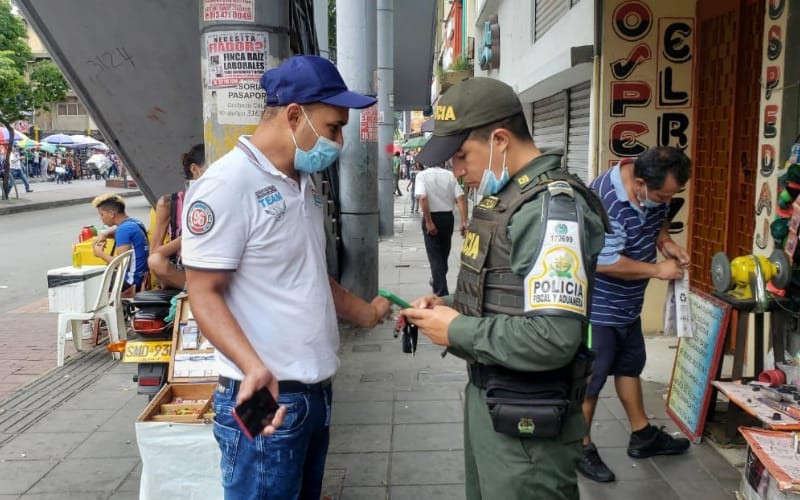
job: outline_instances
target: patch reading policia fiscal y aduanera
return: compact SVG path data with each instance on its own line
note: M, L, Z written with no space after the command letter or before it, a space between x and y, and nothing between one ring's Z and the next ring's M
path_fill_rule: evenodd
M525 281L525 311L530 312L544 309L566 311L583 315L587 314L587 278L582 256L579 234L579 226L577 222L550 220L547 224L544 241L537 259Z
M214 224L215 220L214 214L211 208L204 201L197 201L192 203L187 212L187 227L192 234L199 235L205 234L211 230Z

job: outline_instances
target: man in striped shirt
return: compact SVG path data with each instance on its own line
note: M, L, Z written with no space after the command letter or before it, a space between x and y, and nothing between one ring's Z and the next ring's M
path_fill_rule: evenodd
M680 454L690 446L686 438L677 439L649 423L644 408L640 376L646 360L645 346L641 327L641 315L645 290L650 279L672 280L681 278L689 260L688 252L670 239L669 232L668 208L672 197L682 189L690 176L690 160L681 150L673 147L650 148L636 159L626 159L594 180L590 186L600 197L606 209L614 232L606 235L604 247L599 257L591 307L592 345L596 357L583 408L585 418L590 429L599 394L609 375L614 375L615 388L629 419L632 431L627 453L631 458L645 458L656 455ZM588 433L584 441L584 455L577 467L588 478L601 482L614 481L614 473L603 463ZM657 248L666 259L656 263Z

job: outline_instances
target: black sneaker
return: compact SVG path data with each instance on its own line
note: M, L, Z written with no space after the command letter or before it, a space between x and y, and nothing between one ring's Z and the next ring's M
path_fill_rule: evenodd
M658 455L673 455L680 454L687 450L690 445L690 441L685 438L675 438L668 433L664 431L664 427L657 428L651 425L649 428L649 437L642 437L632 432L627 451L628 456L635 458L646 458Z
M581 472L587 478L597 482L610 482L615 480L615 475L605 464L599 456L596 446L592 443L583 446L583 457L577 462L577 470Z

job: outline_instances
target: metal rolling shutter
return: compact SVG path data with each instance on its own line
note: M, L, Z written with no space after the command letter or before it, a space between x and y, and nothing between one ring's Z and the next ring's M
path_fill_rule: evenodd
M589 142L591 82L585 82L569 89L569 115L566 166L568 171L575 174L588 183L590 170L589 165Z
M564 149L565 127L565 109L566 101L564 92L560 92L553 96L537 101L533 103L533 124L532 128L534 142L540 150Z
M558 22L558 21L570 8L571 1L559 0L535 0L534 27L534 40L537 40L554 25Z

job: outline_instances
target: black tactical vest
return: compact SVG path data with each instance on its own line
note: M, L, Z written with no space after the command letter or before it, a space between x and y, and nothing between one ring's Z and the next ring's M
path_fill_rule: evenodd
M557 167L532 178L523 172L513 178L505 188L495 196L484 197L474 209L461 254L461 266L454 298L454 307L462 314L475 317L503 314L515 316L528 315L556 315L570 317L587 322L595 262L584 241L583 210L589 208L605 217L605 212L599 199L576 177ZM511 243L508 231L511 217L525 204L539 196L545 197L540 225L539 247L532 261L526 277L519 276L511 270ZM576 252L546 244L568 239Z

